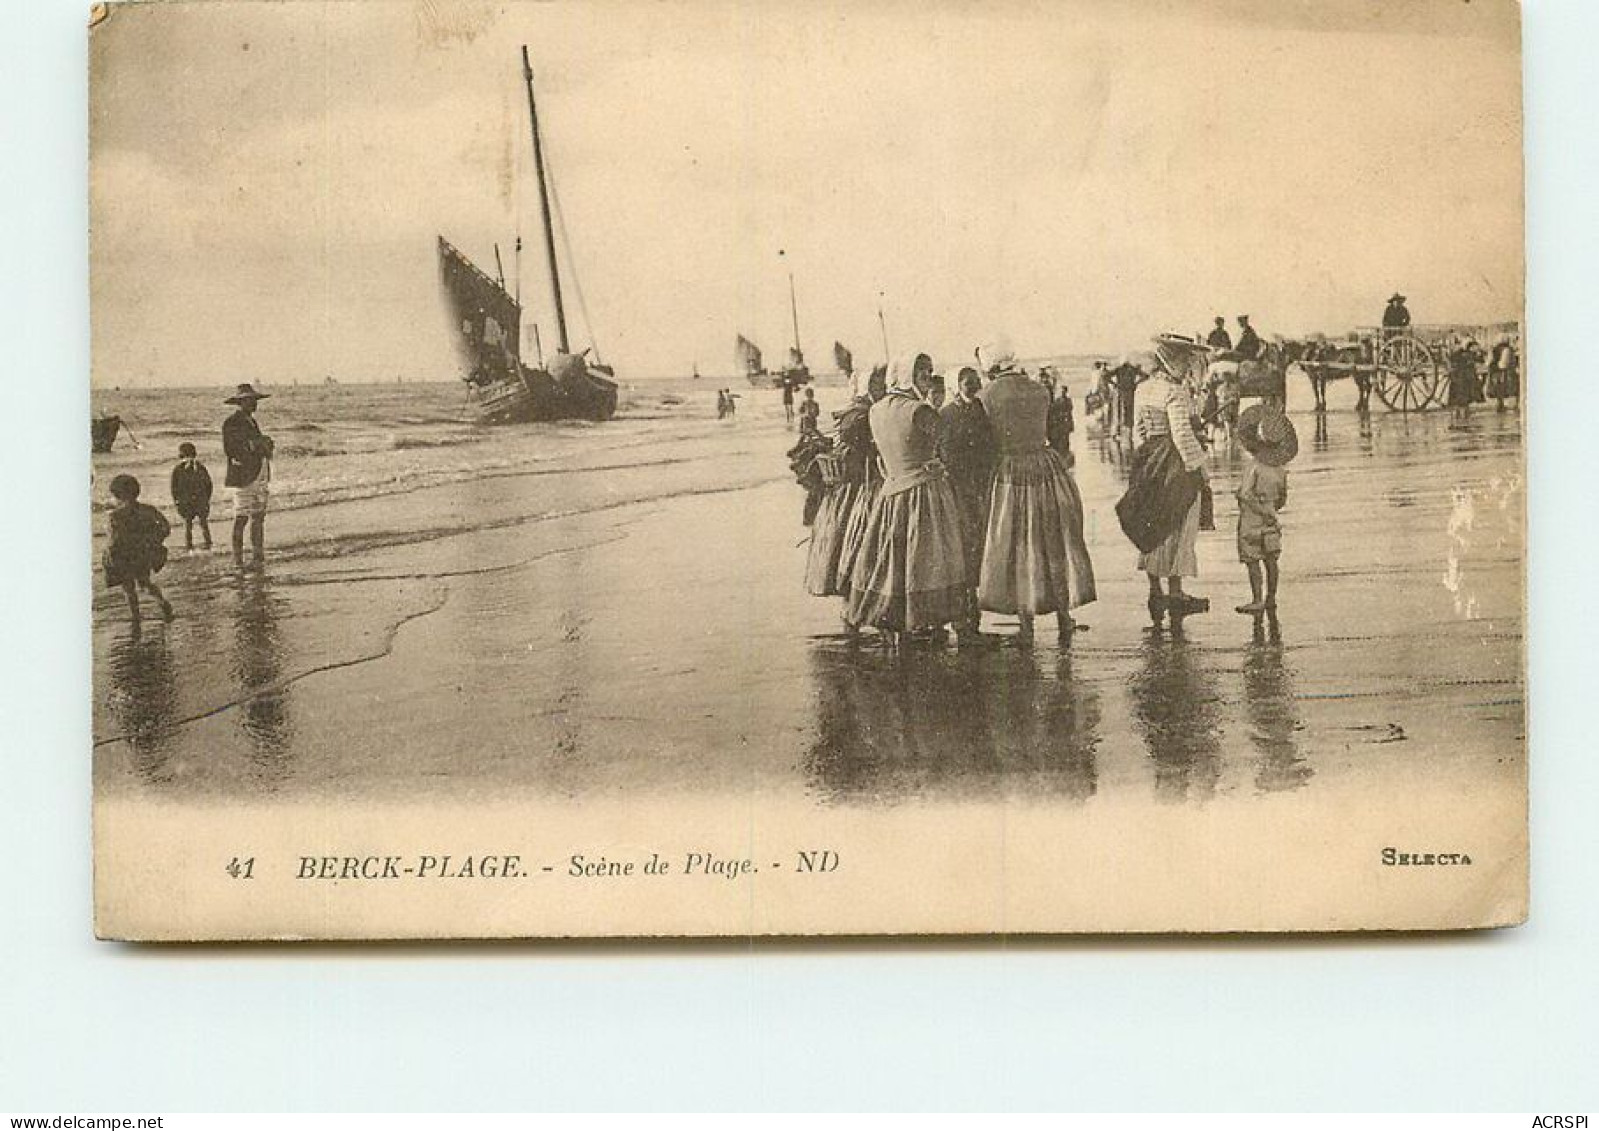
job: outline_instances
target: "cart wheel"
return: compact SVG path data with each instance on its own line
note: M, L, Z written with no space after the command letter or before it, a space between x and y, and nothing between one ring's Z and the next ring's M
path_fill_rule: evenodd
M1440 380L1436 362L1426 345L1409 335L1391 339L1383 344L1377 357L1375 390L1379 398L1389 409L1404 412L1421 411L1439 394Z

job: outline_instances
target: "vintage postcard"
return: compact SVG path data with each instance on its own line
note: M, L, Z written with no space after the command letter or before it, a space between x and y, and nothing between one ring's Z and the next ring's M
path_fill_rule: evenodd
M1114 0L765 3L753 0L312 2L112 3L90 16L95 926L105 939L172 940L1479 929L1522 922L1528 898L1524 645L1523 202L1519 8L1509 0Z

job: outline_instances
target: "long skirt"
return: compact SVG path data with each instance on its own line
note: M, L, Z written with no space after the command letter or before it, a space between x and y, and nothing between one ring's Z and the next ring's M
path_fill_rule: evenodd
M959 620L967 610L959 510L948 480L940 478L878 498L872 510L850 577L844 616L850 624L906 632L940 626Z
M961 517L962 542L965 555L966 581L968 588L975 591L980 581L980 572L984 554L992 491L992 474L961 477L951 476L951 483Z
M978 590L980 608L1001 613L1048 614L1096 600L1094 573L1085 542L1083 503L1074 481L1059 455L1049 448L1033 452L1001 457L995 470Z
M858 499L868 491L864 480L847 480L826 490L814 520L804 580L806 592L815 596L833 596L842 593L845 578L840 569L848 523Z
M1152 552L1185 522L1189 509L1202 492L1205 477L1198 471L1188 471L1170 435L1161 434L1150 438L1135 451L1130 471L1128 487L1116 506L1118 520L1126 536L1144 553Z
M880 494L883 482L880 476L874 474L868 479L863 488L857 491L843 515L843 527L836 573L837 592L848 601L854 570L864 545L867 527Z
M1200 524L1201 498L1197 495L1180 523L1153 550L1139 553L1137 568L1155 577L1195 577L1198 573L1196 546Z
M1487 381L1485 390L1486 396L1497 399L1512 398L1518 395L1516 374L1515 370L1501 369L1490 371Z

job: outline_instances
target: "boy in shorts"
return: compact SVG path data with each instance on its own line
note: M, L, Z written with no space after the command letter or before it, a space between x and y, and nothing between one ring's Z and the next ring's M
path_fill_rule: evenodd
M1297 433L1285 414L1281 399L1274 396L1244 411L1238 422L1238 439L1250 458L1236 492L1238 511L1237 542L1239 557L1248 572L1252 597L1250 603L1236 607L1239 613L1257 616L1276 610L1282 535L1278 512L1287 505L1287 464L1297 455Z

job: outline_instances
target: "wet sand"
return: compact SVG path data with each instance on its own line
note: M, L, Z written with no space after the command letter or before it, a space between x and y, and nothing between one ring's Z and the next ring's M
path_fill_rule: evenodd
M1125 458L1117 445L1079 430L1074 446L1101 598L1079 616L1090 628L1064 653L1044 625L1032 650L1016 646L1014 618L987 619L1001 646L983 652L923 651L895 661L869 642L855 648L839 632L836 602L804 595L801 493L785 473L786 433L775 394L747 393L735 422L689 421L674 436L388 497L351 500L272 516L265 569L236 575L224 555L182 555L162 575L179 615L132 640L119 598L97 589L95 600L95 779L100 798L168 803L411 802L769 796L827 807L917 807L1002 798L1015 804L1084 807L1260 798L1310 806L1333 794L1518 794L1524 780L1521 553L1524 499L1519 413L1479 411L1458 431L1441 411L1410 417L1334 410L1323 421L1296 410L1302 452L1290 469L1280 617L1268 625L1230 611L1248 597L1232 534L1237 458L1214 457L1218 531L1201 535L1199 592L1215 611L1187 619L1180 635L1150 627L1134 553L1114 523Z

